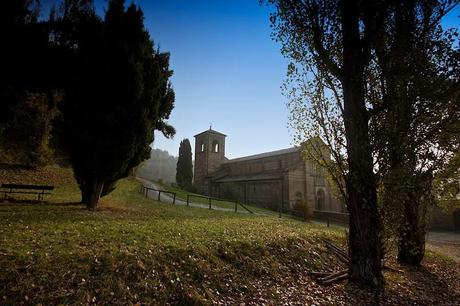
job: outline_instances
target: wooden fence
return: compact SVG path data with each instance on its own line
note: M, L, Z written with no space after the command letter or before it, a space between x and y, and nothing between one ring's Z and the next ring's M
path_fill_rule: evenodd
M191 201L189 200L192 198L202 198L206 199L209 206L209 209L212 209L212 202L215 201L234 203L234 211L237 212L238 210L238 206L240 206L250 213L253 214L255 213L241 203L237 201L230 200L217 198L192 194L187 194L187 196L186 200L187 206L190 206ZM142 185L140 191L144 196L148 198L149 194L149 191L154 191L158 193L158 197L157 199L160 203L161 201L161 193L167 194L171 194L173 199L173 204L176 204L176 193L174 192L148 187Z
M149 191L151 191L152 190L158 193L158 201L161 202L161 193L167 194L171 194L173 197L172 205L176 203L176 193L174 192L167 191L144 186L143 185L141 191L148 199Z

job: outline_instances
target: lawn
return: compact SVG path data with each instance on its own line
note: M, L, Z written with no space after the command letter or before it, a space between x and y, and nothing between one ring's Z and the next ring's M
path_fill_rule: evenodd
M44 305L67 304L163 305L167 304L184 305L238 304L261 305L308 305L314 303L318 305L360 305L373 302L373 294L345 282L327 287L318 286L306 272L313 270L337 270L342 268L335 258L326 251L321 239L329 239L339 244L344 244L344 234L339 230L327 229L323 226L289 219L217 211L158 203L139 194L139 183L133 179L121 180L115 192L102 199L99 211L90 212L75 202L79 199L78 189L68 169L43 169L40 176L27 174L26 170L12 174L0 171L0 182L19 180L31 182L43 181L56 184L57 190L47 203L0 203L0 305L38 304ZM384 304L454 304L460 300L460 266L431 252L420 269L399 268L405 273L386 272L387 287L382 300Z

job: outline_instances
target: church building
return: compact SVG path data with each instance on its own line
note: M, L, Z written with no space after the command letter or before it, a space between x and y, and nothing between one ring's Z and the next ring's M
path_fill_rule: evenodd
M333 193L331 186L324 176L324 169L318 167L311 161L305 161L300 148L296 147L232 159L226 159L225 154L226 135L211 129L195 135L195 150L194 185L200 193L221 198L226 196L230 189L235 199L242 203L246 203L279 211L280 207L293 209L297 203L306 203L316 212L325 212L344 213L346 209L343 201Z

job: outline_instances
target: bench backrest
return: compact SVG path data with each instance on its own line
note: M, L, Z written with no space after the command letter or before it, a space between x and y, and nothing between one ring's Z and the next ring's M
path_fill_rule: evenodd
M54 190L54 186L39 185L35 185L17 184L3 184L2 183L1 188L18 189L40 190Z

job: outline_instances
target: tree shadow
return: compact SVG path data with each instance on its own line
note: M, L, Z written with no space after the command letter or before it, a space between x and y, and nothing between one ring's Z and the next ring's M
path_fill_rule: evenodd
M460 293L453 287L458 286L459 277L458 270L445 263L439 266L439 270L435 270L431 269L431 264L426 264L423 266L417 267L401 266L403 273L393 272L385 272L386 281L385 288L382 294L377 294L368 288L364 288L350 283L344 284L344 289L345 293L354 304L365 305L456 305L460 299Z
M8 201L0 201L0 206L16 206L20 207L29 206L50 206L54 207L79 206L85 206L85 204L80 202L51 202L35 200L20 200L8 199Z

